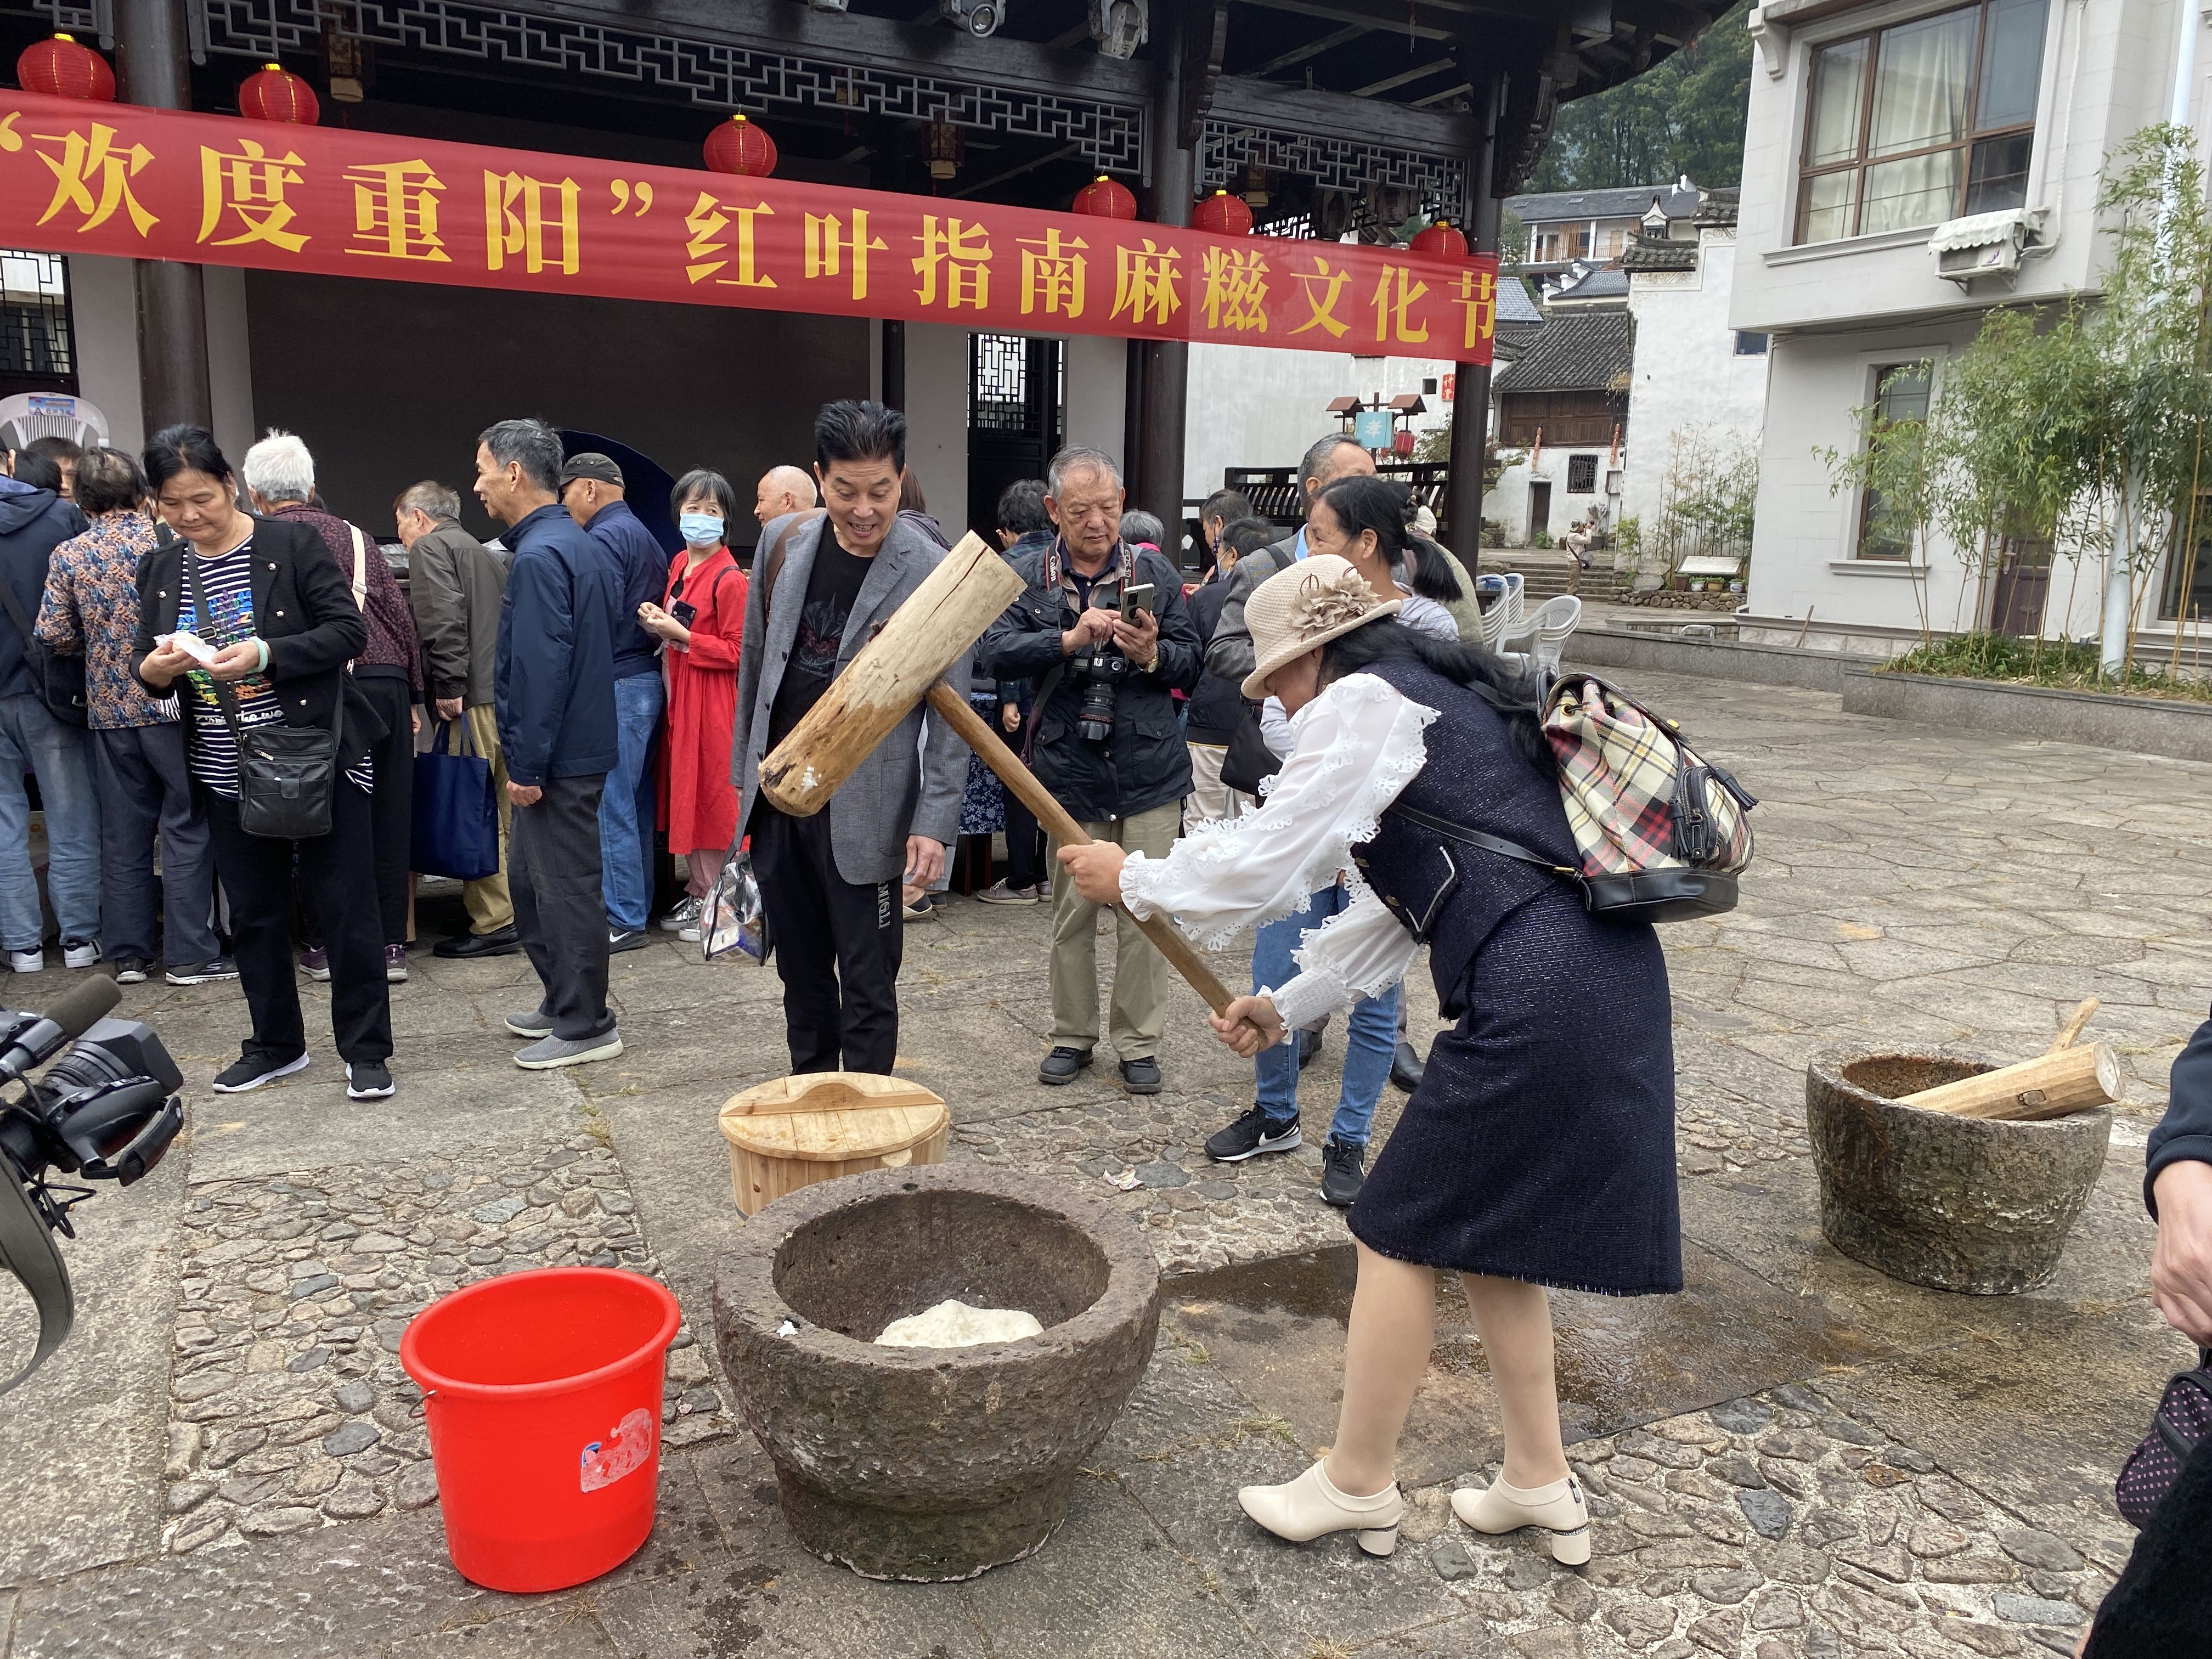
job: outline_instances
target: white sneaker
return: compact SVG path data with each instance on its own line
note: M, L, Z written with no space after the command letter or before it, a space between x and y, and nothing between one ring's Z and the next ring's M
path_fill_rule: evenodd
M101 958L98 945L94 942L64 939L62 943L65 967L73 969L88 969L97 964Z
M19 974L43 972L46 965L43 948L38 948L25 951L8 951L9 965L13 971Z

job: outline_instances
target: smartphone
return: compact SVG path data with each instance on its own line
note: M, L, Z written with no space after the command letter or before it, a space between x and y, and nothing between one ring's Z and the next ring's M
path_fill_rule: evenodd
M1155 589L1152 584L1133 584L1122 592L1120 602L1120 616L1125 623L1133 622L1137 612L1152 613Z

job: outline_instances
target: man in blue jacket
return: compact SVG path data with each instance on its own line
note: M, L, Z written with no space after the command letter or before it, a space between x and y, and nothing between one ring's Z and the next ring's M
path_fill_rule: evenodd
M622 581L608 554L561 507L556 494L563 453L556 434L539 421L508 419L480 434L475 490L492 516L504 523L511 562L502 602L495 663L495 708L513 805L509 878L518 933L544 988L538 1008L507 1017L509 1030L535 1040L514 1056L525 1069L545 1069L617 1057L623 1047L607 1003L609 942L603 898L599 808L607 775L618 763L612 655Z

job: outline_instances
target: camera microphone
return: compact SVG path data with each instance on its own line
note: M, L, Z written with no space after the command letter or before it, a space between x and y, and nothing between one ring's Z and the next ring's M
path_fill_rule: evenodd
M120 1002L120 990L114 980L100 974L85 980L58 1000L48 1011L20 1030L10 1034L4 1050L0 1050L0 1081L16 1080L48 1060L69 1042L86 1033Z

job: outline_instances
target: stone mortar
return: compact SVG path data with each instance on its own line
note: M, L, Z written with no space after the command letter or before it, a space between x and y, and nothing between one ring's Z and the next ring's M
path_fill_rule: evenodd
M776 1467L781 1509L798 1540L813 1553L869 1577L933 1582L967 1578L1039 1549L1064 1518L1079 1466L1101 1441L1152 1358L1158 1322L1159 1270L1137 1226L1118 1212L1052 1179L960 1164L866 1173L806 1188L764 1208L720 1265L714 1296L716 1336L746 1419ZM888 1322L955 1296L975 1306L1025 1309L1047 1328L1035 1339L956 1349L878 1348L872 1341Z
M2069 1235L2102 1170L2112 1121L2108 1107L2040 1121L1972 1119L1899 1104L1900 1097L1993 1069L1996 1063L1975 1053L1931 1048L1904 1054L1856 1046L1820 1050L1807 1067L1807 1127L1820 1181L1823 1231L1841 1252L1911 1284L1975 1294L2009 1294L2036 1288L2054 1274Z

